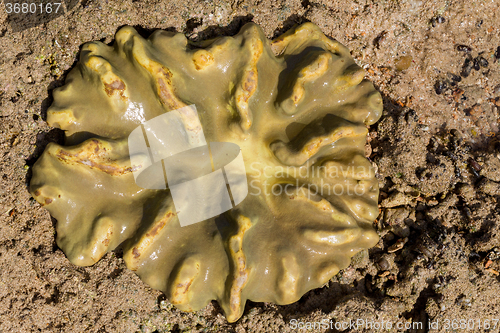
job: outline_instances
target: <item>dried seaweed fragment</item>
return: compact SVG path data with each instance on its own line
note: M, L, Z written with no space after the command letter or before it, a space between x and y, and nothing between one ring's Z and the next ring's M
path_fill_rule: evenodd
M146 41L131 27L119 29L113 47L94 41L83 46L79 63L67 76L66 85L54 91L54 102L48 111L48 124L65 130L66 146L50 144L34 167L30 192L57 220L57 244L75 265L92 265L108 252L122 245L126 264L153 288L162 290L173 304L185 311L199 310L211 300L219 301L230 323L236 321L242 314L246 300L284 304L295 302L307 291L321 286L348 263L356 252L374 245L379 240L371 225L377 214L378 185L370 164L363 156L367 127L381 117L382 97L364 77L364 71L356 65L344 46L324 36L315 25L306 23L269 42L256 24L246 24L236 36L219 38L209 42L191 43L181 34L157 31ZM144 167L148 156L130 156L127 138L138 126L160 115L192 104L196 106L207 142L230 142L240 146L244 162L249 192L241 204L219 216L181 228L170 190L143 189L135 183L133 172ZM183 126L190 131L200 131L196 124L186 119Z

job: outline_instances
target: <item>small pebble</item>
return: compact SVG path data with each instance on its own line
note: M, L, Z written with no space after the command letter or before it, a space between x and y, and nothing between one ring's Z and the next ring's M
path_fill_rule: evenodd
M390 269L390 265L386 258L381 258L377 263L378 266L380 270L385 271L389 270Z
M387 251L388 253L392 253L397 251L403 248L405 244L408 240L408 238L403 238L405 239L400 239L393 245L389 247Z
M496 60L500 59L500 46L498 46L494 55L494 56Z
M456 151L458 147L462 141L462 137L459 131L455 129L451 129L450 132L449 146L452 150Z
M480 104L478 104L474 105L469 111L469 114L472 115L477 115L483 112L482 108Z
M464 90L460 89L461 88L457 88L453 90L452 95L455 101L455 102L459 102L459 101L464 99Z
M460 76L452 73L448 73L448 76L452 81L459 82L463 79Z
M479 65L484 68L488 67L489 63L488 62L484 57L480 56L478 60L479 61Z
M450 132L450 133L453 137L454 139L452 140L460 140L461 142L462 136L459 130L455 129L451 129Z
M385 277L389 275L391 273L388 271L386 271L378 275L381 277Z
M481 70L480 69L480 65L478 57L477 59L476 57L473 61L473 69L477 71Z
M469 46L463 45L459 45L456 47L457 51L464 52L468 53L471 52L471 48Z
M402 56L395 60L395 66L398 71L402 71L407 69L411 66L412 62L412 56L406 55L408 56Z
M431 250L429 250L426 246L422 245L419 245L418 248L423 255L430 259L434 257L434 256Z
M496 106L500 106L500 97L496 97L498 98L494 98L488 99L488 101Z
M479 171L482 169L481 165L474 160L475 159L470 158L469 161L469 163L474 170Z
M468 207L464 207L463 210L464 213L466 217L469 221L472 220L472 214L469 208Z
M488 253L487 257L491 260L496 260L500 259L500 249L498 247L494 247L493 250Z
M463 65L462 70L460 75L463 77L468 77L470 74L472 70L473 66L473 62L471 58L466 58Z
M382 31L374 40L374 46L378 48L380 48L380 44L385 40L388 33L387 31Z
M444 155L449 157L450 158L454 161L457 161L458 159L456 155L452 152L447 150L447 151L444 152Z
M446 81L441 80L437 80L434 86L434 88L437 95L442 94L445 89L447 88L447 84Z
M419 118L414 110L409 110L405 115L405 119L407 123L413 122L417 122L419 119Z

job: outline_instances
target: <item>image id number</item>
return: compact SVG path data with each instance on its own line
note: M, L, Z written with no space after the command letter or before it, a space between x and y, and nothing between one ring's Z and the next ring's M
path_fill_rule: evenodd
M45 13L49 14L53 12L57 14L59 10L62 3L47 3L45 4L41 3L37 4L33 3L27 4L29 3L5 3L5 8L7 13L9 14L13 13L18 14L22 13L23 14L34 14L38 13L42 14Z

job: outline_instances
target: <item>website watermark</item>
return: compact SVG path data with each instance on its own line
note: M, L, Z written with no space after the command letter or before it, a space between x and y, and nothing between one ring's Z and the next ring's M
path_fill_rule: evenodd
M326 318L320 321L300 321L296 319L290 320L289 325L291 329L300 330L309 330L307 331L323 329L334 329L338 331L351 330L369 330L374 331L381 330L386 331L394 328L398 330L406 330L411 329L416 330L423 329L424 325L422 322L400 322L402 321L395 322L384 320L375 320L359 318L355 320L350 319L341 321L336 321L332 319L326 319Z
M280 166L281 165L276 166L266 165L261 162L253 162L250 166L250 170L254 175L259 176L263 175L267 178L275 177L276 178L285 178L287 177L302 178L325 177L330 178L366 178L369 174L373 172L373 168L360 165L339 165L341 164L330 165L327 163L320 165L308 167Z
M7 15L7 20L14 33L47 23L70 12L74 8L81 4L81 0L8 0L4 0L2 6L4 11Z
M386 320L377 320L362 318L355 319L335 320L326 318L319 321L303 321L296 319L289 320L289 327L294 330L301 331L312 331L334 329L337 331L355 330L382 331L386 331L394 329L398 331L417 330L433 330L475 331L488 330L494 330L498 328L500 320L497 318L465 318L448 318L429 320L425 322L400 319L396 321Z
M268 196L270 195L279 196L284 194L289 196L306 194L309 196L333 196L331 195L340 196L346 195L353 196L362 196L366 194L368 188L363 184L353 184L349 183L343 184L338 183L334 184L327 182L322 179L318 180L318 184L304 183L297 179L292 182L282 183L276 183L270 184L270 182L264 181L264 186L261 186L261 181L254 179L249 182L249 195L258 196L263 194ZM265 186L268 184L269 182L269 186Z
M301 167L264 165L260 162L252 162L249 167L251 175L249 181L249 195L259 196L263 194L279 196L284 194L289 196L306 194L310 196L336 196L349 195L364 196L370 189L367 183L373 178L374 172L372 168L362 165L343 165L340 163L326 163L322 165Z
M259 161L255 161L246 165L240 148L237 144L229 142L207 142L203 130L195 105L191 105L167 112L143 123L132 131L128 138L129 154L135 182L141 188L155 190L169 190L172 198L180 225L185 226L206 220L221 214L235 207L248 196L300 196L316 201L324 197L339 196L362 196L372 190L374 171L369 165L342 161L329 160L322 163L297 167L275 164L269 165Z

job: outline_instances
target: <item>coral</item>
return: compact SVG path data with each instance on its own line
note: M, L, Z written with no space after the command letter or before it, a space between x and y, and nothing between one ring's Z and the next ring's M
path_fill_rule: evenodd
M189 42L183 34L157 30L146 41L131 26L119 29L113 47L94 41L83 46L78 64L68 75L64 86L54 91L54 101L47 114L48 123L65 131L66 145L49 144L33 169L30 192L57 220L57 243L74 265L93 265L107 252L122 246L125 264L153 288L163 291L172 304L185 311L199 310L212 300L219 301L230 323L242 316L246 300L287 304L297 301L308 290L322 286L341 269L347 267L353 254L377 244L378 237L371 226L378 213L378 185L371 165L363 155L368 126L379 119L382 109L381 96L364 77L364 71L356 65L345 47L323 35L315 25L306 23L269 42L258 26L250 22L237 35L199 42ZM247 197L234 208L220 215L201 222L181 227L169 189L142 189L135 181L133 173L144 166L131 162L128 137L132 131L154 117L195 104L207 142L231 142L241 147L249 190ZM194 125L186 119L182 124L188 129Z

